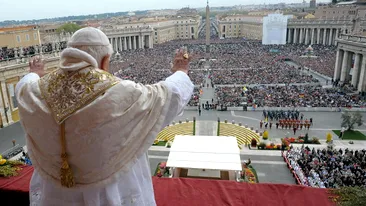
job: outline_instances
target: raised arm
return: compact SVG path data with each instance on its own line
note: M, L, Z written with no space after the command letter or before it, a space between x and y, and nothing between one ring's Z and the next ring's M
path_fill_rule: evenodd
M169 105L168 113L166 114L166 118L164 122L164 126L168 125L173 121L175 117L182 114L185 107L189 101L191 97L193 92L194 86L187 74L188 74L189 68L190 57L186 50L181 49L176 51L176 55L173 64L172 70L173 74L166 79L166 80L162 82L171 92L172 96Z
M35 57L29 60L30 73L24 76L17 84L15 90L16 97L18 97L18 93L20 92L22 87L26 84L30 82L36 81L40 79L40 77L44 76L45 73L44 68L44 61L39 57Z

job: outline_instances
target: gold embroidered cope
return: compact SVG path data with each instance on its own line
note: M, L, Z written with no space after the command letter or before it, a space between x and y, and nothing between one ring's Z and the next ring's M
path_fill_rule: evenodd
M89 67L73 72L65 72L59 69L43 77L39 80L39 84L42 95L47 103L52 112L52 114L57 123L60 124L74 113L88 104L97 98L108 89L121 81L109 73L102 70Z

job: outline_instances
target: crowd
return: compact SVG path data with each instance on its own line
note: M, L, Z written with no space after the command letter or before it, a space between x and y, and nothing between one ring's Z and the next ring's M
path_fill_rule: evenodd
M312 151L309 147L304 147L300 148L293 148L288 151L287 156L291 166L294 170L302 183L302 184L314 187L327 188L337 188L345 186L366 186L366 150L354 151L347 149L343 150L325 149L320 150L320 149L315 150L313 147Z
M302 86L295 86L290 84L300 83L305 84L319 82L307 72L302 71L302 67L308 67L323 74L331 76L333 72L336 47L327 47L319 45L313 45L313 55L318 58L306 58L300 56L306 55L307 46L297 45L263 45L258 41L248 41L241 38L219 39L212 27L211 36L213 36L210 49L211 56L210 65L211 73L210 77L215 88L218 104L225 107L249 105L255 105L259 107L331 107L350 106L355 107L366 106L359 95L349 95L350 90L345 87L341 89L338 87L327 89L312 85ZM189 75L195 85L202 87L207 73L205 66L205 53L206 49L204 35L205 27L200 33L200 38L196 40L177 40L158 45L154 45L154 49L140 49L129 51L121 51L116 55L112 55L110 70L115 76L145 84L151 84L163 80L171 74L170 70L175 50L186 45L193 58L190 65L191 69ZM11 49L2 49L0 53L0 61L15 57L19 50ZM23 48L23 56L34 55L40 49L33 47ZM46 44L41 47L44 54L58 48L51 44ZM217 87L217 85L241 85L250 84L245 92L242 87ZM292 59L300 63L300 67L295 67L286 63L286 59ZM197 105L199 96L197 92L190 103L191 106ZM252 86L257 84L281 84L278 86ZM58 46L61 50L66 47L66 42ZM337 85L335 81L332 85Z
M32 46L21 48L0 48L0 61L4 61L9 59L13 59L19 57L27 57L32 56L39 53L42 47L42 53L49 53L54 51L58 49L62 50L67 47L67 43L65 42L59 42L61 43L54 44L50 43L44 44L43 43L41 47L40 46Z
M320 86L314 86L308 85L300 86L293 85L289 86L273 86L243 87L215 87L217 98L219 103L229 107L241 106L245 104L251 105L255 105L258 107L334 107L362 107L366 105L361 96L357 94L350 94L346 93L339 88L323 88Z
M213 83L221 85L226 84L282 84L305 83L315 83L319 81L310 75L301 74L299 70L291 66L285 64L279 65L281 63L275 63L272 67L268 68L248 69L236 69L218 70L214 70L212 79Z
M199 106L200 94L200 88L196 87L195 87L193 92L192 97L189 102L188 105L189 106Z
M315 45L313 46L314 52L313 56L316 56L316 58L310 58L312 57L305 58L298 55L292 55L291 58L293 60L297 63L302 67L306 67L318 72L329 77L333 77L336 57L336 47L334 46L330 47L328 46L326 47L322 45Z

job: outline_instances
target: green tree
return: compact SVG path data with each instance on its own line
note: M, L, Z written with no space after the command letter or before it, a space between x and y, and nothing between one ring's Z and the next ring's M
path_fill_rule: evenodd
M354 125L357 124L357 126L361 126L363 124L362 115L360 112L357 112L351 113L347 111L343 113L342 114L342 121L341 126L347 128L348 132L349 131L354 129Z
M63 25L58 28L57 31L58 33L65 32L69 33L73 33L82 28L81 27L81 26L78 25L73 23L67 23Z
M332 0L332 4L337 4L338 2L338 0Z

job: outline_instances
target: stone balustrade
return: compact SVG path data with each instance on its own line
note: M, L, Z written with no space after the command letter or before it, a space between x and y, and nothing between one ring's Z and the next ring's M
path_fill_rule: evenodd
M153 32L153 28L149 27L151 26L147 26L145 27L135 27L131 28L113 29L104 29L103 31L107 36L112 35L119 34L117 35L122 35L134 33L138 33L137 34L142 32L143 33L149 33Z

